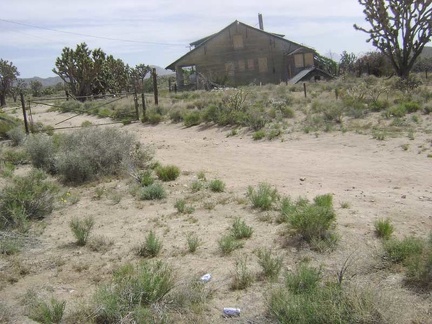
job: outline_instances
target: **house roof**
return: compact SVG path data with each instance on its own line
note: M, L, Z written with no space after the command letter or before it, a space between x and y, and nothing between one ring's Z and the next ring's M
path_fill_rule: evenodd
M185 57L189 55L211 40L219 34L230 27L235 24L239 24L244 26L246 27L273 37L288 43L297 45L311 50L315 52L313 49L308 47L286 39L282 37L284 37L284 35L266 32L266 31L259 29L243 23L236 20L223 29L217 33L211 35L200 39L189 44L196 47L190 51L182 56L178 59L166 67L165 69L169 69L174 71L176 63L183 59Z
M320 75L330 79L334 78L333 76L326 72L316 67L312 66L312 67L305 69L301 71L296 75L292 78L289 81L290 84L295 84L304 80L308 77L310 77L314 75Z

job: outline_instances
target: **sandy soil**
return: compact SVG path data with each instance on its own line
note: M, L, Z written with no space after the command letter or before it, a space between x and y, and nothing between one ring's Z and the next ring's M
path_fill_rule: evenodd
M90 296L97 284L110 277L113 269L126 262L138 260L132 248L144 240L145 235L152 229L163 239L164 247L160 257L176 269L179 285L209 272L214 277L207 285L216 291L204 316L204 323L265 323L265 294L269 287L267 283L258 280L250 289L232 292L229 288L236 261L243 256L248 256L248 264L253 272L260 271L253 251L259 247L269 247L284 256L284 269L293 269L298 262L308 259L317 266L321 265L328 278L334 277L347 257L351 256L352 262L347 275L357 285L370 288L390 323L408 323L416 319L421 323L432 323L431 295L417 295L402 285L403 274L390 272L382 268L380 259L381 243L374 235L373 224L377 219L390 218L396 229L396 237L410 235L426 236L432 230L432 159L427 157L432 139L430 135L416 134L414 141L404 137L378 141L367 135L340 132L316 135L296 133L271 141L253 141L247 132L228 138L230 129L200 126L189 128L169 123L152 126L138 123L126 126L117 126L136 134L142 145L155 148L155 159L164 164L176 164L183 172L178 181L166 185L169 197L161 202L137 202L129 195L127 180L112 180L108 183L96 183L77 188L70 188L70 192L79 196L79 201L57 209L33 231L40 232L30 247L17 256L0 258L0 269L3 273L0 289L0 301L12 307L14 323L28 322L21 299L30 288L44 295L67 300L67 312L72 312L78 302ZM284 236L286 225L274 223L275 212L263 213L252 209L245 199L248 186L254 186L265 181L276 188L280 194L293 197L305 196L311 199L319 194L333 193L337 215L337 230L341 238L338 248L332 252L321 254L304 247L287 245ZM103 235L113 240L114 244L106 253L94 252L85 247L79 248L75 245L68 224L72 217L92 215L95 219L94 235ZM224 257L218 252L217 241L227 230L234 218L239 216L255 229L252 238L246 241L244 248ZM190 185L199 171L205 171L207 179L219 178L227 184L226 193L217 194L207 191L191 194ZM33 120L53 125L73 115L45 111L47 107L34 107ZM197 232L203 243L195 254L186 253L186 234L190 232ZM174 203L178 198L185 198L196 208L192 215L177 214ZM86 120L101 124L108 121L89 116L78 116L56 126L77 126ZM242 308L242 317L227 320L221 317L221 308L230 306ZM97 187L106 189L107 194L98 200L94 198ZM189 322L190 318L179 314L179 322ZM409 150L401 149L402 144L409 144ZM348 204L350 208L341 208L342 203ZM211 204L215 205L212 210L205 207ZM120 203L115 197L121 197Z

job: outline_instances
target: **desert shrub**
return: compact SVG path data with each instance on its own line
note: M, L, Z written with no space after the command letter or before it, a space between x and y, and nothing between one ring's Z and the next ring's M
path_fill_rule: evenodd
M206 310L208 303L212 296L213 291L199 281L194 278L179 286L174 288L169 295L170 301L172 308L178 311L183 313L188 312L199 314Z
M223 192L225 189L225 184L222 180L218 179L214 179L209 182L209 189L213 192Z
M283 207L284 216L293 232L302 236L303 239L310 243L310 242L314 241L315 245L320 240L324 240L331 238L329 244L335 238L330 234L334 226L336 216L333 207L332 196L331 194L315 196L313 204L304 199L299 200L294 204L289 205L290 201L285 202L288 205Z
M141 186L145 186L144 187L152 185L154 183L154 179L152 175L152 171L150 170L146 170L138 172L137 176L137 180Z
M298 268L295 273L287 273L285 280L285 285L289 290L295 294L306 293L310 293L314 291L317 287L321 279L321 271L308 265L303 263Z
M194 208L193 206L189 206L187 205L185 200L184 199L180 199L175 202L174 206L177 210L180 213L189 214L193 213L195 209Z
M259 249L257 252L258 262L262 269L262 275L266 278L267 278L271 280L276 280L279 275L282 265L282 261L283 261L282 257L278 256L273 256L271 250L267 249Z
M416 112L420 110L420 104L418 102L410 101L402 104L404 105L407 112L408 113L412 113Z
M19 237L13 236L8 237L8 236L4 234L0 236L0 255L11 255L16 254L20 252L23 245L22 241Z
M247 288L252 285L253 281L254 281L254 277L250 270L248 269L247 264L247 257L245 257L237 260L236 259L235 271L233 279L231 283L230 288L233 290L242 290Z
M377 220L374 224L375 230L375 232L377 236L386 240L390 239L391 235L393 234L394 228L389 219L379 219L381 220Z
M254 132L252 136L253 140L260 140L264 138L266 134L264 130L260 129L262 130L259 130L255 132Z
M170 120L174 123L179 123L183 121L183 117L184 113L180 110L177 109L173 110L169 113Z
M34 167L42 169L48 172L55 172L55 157L57 150L56 146L54 142L53 138L45 134L33 134L26 139L25 147L30 157L31 162Z
M286 273L285 285L272 290L269 295L268 300L268 309L271 316L279 323L380 323L385 322L374 301L366 291L362 291L358 293L352 290L345 289L341 285L330 282L322 283L320 271L303 264L293 273Z
M92 299L92 307L94 310L94 319L96 323L119 323L127 317L131 318L135 318L136 322L153 323L146 320L152 317L150 306L159 301L174 288L175 283L173 270L164 263L160 261L151 263L147 261L135 266L128 264L124 265L115 272L111 283L98 287L98 288Z
M18 125L20 121L17 119L15 119L15 120L6 114L0 112L0 137L1 139L5 139L9 138L7 134L7 133L13 129Z
M12 146L17 146L23 143L26 137L26 134L24 130L21 126L18 126L13 128L6 133L8 138L11 140Z
M190 253L194 253L197 249L201 243L201 241L198 236L194 233L189 233L187 236L187 244L188 250Z
M27 151L20 148L12 148L10 149L3 149L0 156L0 160L4 161L4 162L13 164L14 165L26 164L28 162L29 158Z
M183 117L183 121L185 126L188 127L199 125L201 121L201 116L199 111L192 111L185 113L185 115Z
M248 187L248 191L247 195L251 202L254 208L258 208L264 211L271 209L273 205L279 198L279 196L276 189L273 189L269 184L265 183L260 183L256 189L250 186Z
M404 117L407 113L406 105L400 104L399 105L393 106L389 108L384 112L384 116L388 118L393 117L400 118Z
M135 163L131 158L137 149L135 138L131 135L114 128L83 128L76 132L61 136L60 141L60 146L61 150L56 158L56 167L57 171L62 177L64 181L74 183L81 183L90 180L99 176L120 174L127 165Z
M99 236L92 236L90 240L88 240L87 245L89 249L96 252L100 252L104 253L108 251L110 247L114 244L113 240L108 238L105 236L97 235Z
M71 220L69 224L70 227L75 238L76 238L76 242L78 246L82 246L86 245L87 242L91 231L94 225L94 220L92 216L89 216L82 219L76 218L76 217Z
M204 188L205 183L201 180L194 180L191 185L191 191L195 193L196 192L197 192Z
M391 261L395 263L401 263L405 264L412 257L416 255L420 255L423 251L424 247L424 243L421 239L413 237L406 237L401 240L395 239L391 239L384 242L384 248L387 258Z
M266 136L268 140L273 140L275 138L279 137L282 133L280 129L278 128L273 128L275 129L270 129L267 134L267 136Z
M424 243L425 245L421 254L414 254L409 260L407 264L407 282L418 287L423 290L428 290L432 289L432 236L431 234L429 241Z
M66 301L59 301L52 297L49 303L41 300L37 300L33 303L29 312L29 317L33 320L40 323L48 324L57 323L61 323L66 305Z
M177 166L171 165L167 165L165 166L160 166L156 168L156 174L160 180L165 181L163 182L173 181L177 179L180 174L180 170Z
M166 192L162 185L158 183L154 183L154 184L141 188L138 192L138 198L141 200L158 200L162 199L166 197Z
M243 243L238 241L232 234L228 234L223 236L218 240L218 242L219 248L221 252L222 255L228 255L235 250L240 248L243 247Z
M50 182L46 180L46 174L39 170L33 170L28 175L21 177L17 176L12 179L12 183L4 188L0 194L0 211L1 215L0 228L18 228L22 230L26 230L27 221L33 219L41 219L52 212L56 195L58 188Z
M148 258L152 258L157 256L160 252L162 248L162 243L161 241L156 235L153 231L150 231L146 238L144 242L139 245L137 249L137 254L142 257Z
M249 238L252 236L253 232L253 228L247 225L246 225L245 221L237 217L234 221L231 228L231 232L234 238L238 239Z
M160 123L162 121L163 117L161 114L156 112L156 111L151 110L149 111L148 111L145 117L144 121L147 122L152 125L156 125Z

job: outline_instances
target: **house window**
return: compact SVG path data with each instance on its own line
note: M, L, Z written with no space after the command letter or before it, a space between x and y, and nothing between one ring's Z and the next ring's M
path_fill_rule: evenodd
M227 62L229 63L225 63L225 70L227 75L230 76L234 76L234 63L232 62Z
M247 63L248 65L248 69L250 70L254 70L255 68L254 59L248 59Z
M314 62L313 53L308 53L304 54L305 67L306 66L313 66L314 64Z
M258 61L259 68L259 72L262 73L268 72L267 58L265 57L261 58L259 58Z
M295 67L297 68L301 68L305 66L304 63L304 59L303 54L296 54L295 56L294 54Z
M245 61L243 60L239 60L238 63L238 68L240 72L245 71Z
M243 42L243 36L241 35L234 35L233 37L233 41L234 49L242 49L244 47Z

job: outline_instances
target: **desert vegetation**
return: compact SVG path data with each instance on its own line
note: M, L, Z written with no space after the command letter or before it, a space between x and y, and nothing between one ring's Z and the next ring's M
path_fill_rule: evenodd
M426 225L431 221L421 213L429 204L427 188L422 184L422 193L416 192L395 163L395 171L379 165L387 151L406 166L413 159L416 168L429 162L431 153L430 80L414 75L419 84L409 86L397 78L384 79L371 76L360 78L347 76L327 83L308 83L306 98L302 86L283 84L205 92L162 93L159 107L148 99L146 120L95 127L102 117L135 120L133 100L127 97L102 107L108 99L80 102L52 100L54 108L34 107L34 133L26 135L13 108L6 109L0 122L2 139L0 153L0 257L1 263L0 290L9 300L0 302L0 320L7 322L30 318L36 322L95 323L143 322L155 323L225 322L221 310L225 307L238 307L242 310L240 318L230 318L232 322L287 323L332 322L397 323L426 321L431 285L431 241ZM342 174L338 163L319 173L313 167L329 157L342 156L342 164L369 158L375 175L386 174L378 180L389 185L383 193L357 180L365 171L356 167ZM311 147L346 138L345 147L321 152L320 161L312 158L301 168L295 166L294 154L284 152L297 143L309 143L294 153L302 156ZM229 152L241 150L245 144L256 159L266 159L275 170L265 170L254 161L235 174L241 158L230 158ZM46 120L39 122L39 116L63 119L71 115L85 112L75 122L79 129L52 129ZM335 155L351 146L362 146L365 155ZM277 153L259 155L269 147L276 147L286 159L280 161ZM340 188L328 179L343 179L353 182ZM214 150L213 161L205 155L196 155L208 147ZM395 211L395 200L405 213ZM200 277L211 273L211 279L204 281Z

